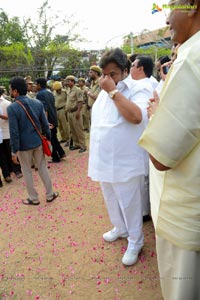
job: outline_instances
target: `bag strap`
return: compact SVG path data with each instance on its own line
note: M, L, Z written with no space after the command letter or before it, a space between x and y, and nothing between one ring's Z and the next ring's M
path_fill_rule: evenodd
M40 132L36 126L36 125L29 113L25 107L20 101L16 100L15 102L17 102L24 110L26 114L31 122L33 126L37 132L41 139L42 141L42 136Z

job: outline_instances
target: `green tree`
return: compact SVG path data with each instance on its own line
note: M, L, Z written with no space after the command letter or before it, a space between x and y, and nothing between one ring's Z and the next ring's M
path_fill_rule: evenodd
M72 44L74 41L81 42L82 40L79 35L74 32L78 23L73 21L73 16L65 17L61 20L60 16L54 12L54 17L50 14L51 8L48 3L48 0L45 0L42 5L38 10L37 21L34 21L29 18L23 20L21 25L19 18L15 17L10 20L8 16L4 11L0 11L0 73L9 72L8 75L19 74L23 76L30 75L34 78L44 76L50 77L54 70L70 68L75 70L79 64L80 66L81 52L73 48ZM64 34L58 34L58 28L65 29Z
M7 76L9 77L19 73L21 69L22 70L31 63L32 59L32 55L27 46L25 35L24 27L21 25L18 17L14 17L10 19L6 13L1 9L0 16L0 72L1 76Z
M14 43L21 43L26 44L26 41L24 33L25 33L23 26L21 25L18 17L14 17L10 19L9 18L7 14L1 9L0 10L0 47L10 45Z
M73 51L77 56L77 52L71 45L74 40L81 40L79 35L73 33L78 23L72 21L72 17L67 17L60 21L60 17L55 14L53 18L49 15L51 8L48 3L48 0L46 0L39 9L37 22L35 24L30 18L26 20L26 35L27 39L34 61L32 66L35 77L43 76L47 76L49 78L52 74L55 68L65 66L66 60L69 62L69 60L65 57L69 57ZM57 27L66 29L63 35L56 34Z

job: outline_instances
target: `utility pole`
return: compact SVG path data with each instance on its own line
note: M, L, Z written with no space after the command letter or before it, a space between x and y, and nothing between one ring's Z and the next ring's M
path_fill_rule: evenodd
M134 45L133 38L133 34L134 33L130 32L130 43L131 51L131 55L134 54Z

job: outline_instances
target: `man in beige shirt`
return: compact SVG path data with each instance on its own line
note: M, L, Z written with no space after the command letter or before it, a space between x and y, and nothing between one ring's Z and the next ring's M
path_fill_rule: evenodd
M85 137L83 129L83 125L81 117L81 111L83 103L83 94L79 87L78 88L75 84L76 78L72 75L68 75L66 78L66 82L68 87L67 92L67 97L66 110L68 113L68 119L71 133L71 137L73 141L74 145L74 146L70 147L70 150L74 150L79 149L79 153L85 152L86 150L86 144Z
M101 89L99 84L99 80L101 75L101 69L100 67L96 65L92 65L90 68L89 72L89 76L91 81L89 88L89 90L87 94L88 96L88 108L90 112L90 123L91 121L91 110L93 105L99 94Z
M88 94L89 89L86 85L85 78L79 78L78 81L78 85L81 90L82 90L83 94L83 103L81 112L82 114L83 127L84 131L89 132L89 126L90 128L88 105L88 97L87 92Z
M53 88L53 92L55 99L55 105L57 113L58 123L58 127L61 138L61 141L59 142L66 142L65 146L69 146L70 133L69 132L69 126L68 121L66 117L65 108L67 100L67 94L65 89L63 89L62 83L58 81L55 81L52 86Z
M178 50L178 55L166 78L161 94L160 104L138 143L149 152L151 160L154 166L154 176L150 178L150 184L160 180L160 188L151 191L152 214L156 233L156 244L161 286L164 300L195 300L200 299L200 287L199 283L200 273L200 190L199 186L200 168L199 158L200 154L200 99L199 95L200 79L200 58L199 54L200 48L200 0L195 0L191 6L183 0L171 3L172 8L166 22L170 27L173 42L182 44ZM159 176L162 171L164 176Z

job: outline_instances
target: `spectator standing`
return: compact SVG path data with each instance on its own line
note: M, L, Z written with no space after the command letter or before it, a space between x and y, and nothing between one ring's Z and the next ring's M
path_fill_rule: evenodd
M99 93L101 89L99 83L99 79L101 75L101 69L100 67L96 65L92 65L90 68L89 73L90 83L89 90L87 96L88 94L88 108L90 112L90 116L91 114L91 110L94 103L97 98Z
M142 227L143 227L142 211L143 209L142 202L144 183L144 177L146 173L145 157L146 153L137 143L145 127L148 118L147 113L148 100L151 96L152 90L151 84L149 94L144 86L140 86L128 75L127 68L127 55L117 48L110 51L104 54L100 61L100 66L102 69L102 76L99 82L102 89L92 108L92 119L90 137L89 161L88 174L91 179L95 181L99 181L107 208L110 220L114 227L113 229L103 234L104 241L112 242L121 237L128 237L128 247L122 259L122 263L126 265L131 265L136 263L139 253L143 247L144 239Z
M153 96L153 90L152 81L151 81L154 65L153 61L151 57L147 55L137 55L131 66L130 71L131 76L134 81L135 79L135 86L138 86L139 89L141 89L142 93L145 94L145 92L148 99ZM151 219L150 214L150 209L149 188L149 157L147 151L144 156L144 160L145 166L146 171L144 179L144 184L142 201L143 205L143 221L148 221ZM148 123L148 119L146 119L146 126Z
M79 87L78 88L75 84L75 77L72 75L68 75L66 78L66 83L68 87L67 92L67 99L66 110L68 113L68 118L71 134L71 136L74 144L75 145L70 147L70 150L74 150L79 149L79 153L85 152L86 150L86 146L85 137L83 129L83 125L81 115L81 111L83 103L83 94Z
M8 118L7 109L11 104L10 100L5 99L3 95L5 90L0 88L0 106L2 113L0 116L0 125L2 132L2 137L3 139L0 150L0 164L2 171L3 176L6 182L9 183L12 181L11 177L11 173L14 172L17 178L21 178L22 176L21 168L19 162L16 164L13 163L11 153L10 138L9 125Z
M57 112L58 124L58 128L60 133L61 139L60 143L65 142L65 146L69 146L70 134L69 130L69 126L68 121L66 117L65 109L67 101L67 94L65 89L63 89L62 84L61 82L57 81L55 81L52 86L54 91L55 101L55 105Z
M87 132L89 132L90 124L90 120L89 122L90 116L89 118L88 103L88 93L89 89L86 85L85 80L85 78L79 78L78 83L79 87L83 93L83 103L81 111L83 124L83 130Z
M17 158L19 158L28 194L28 198L22 201L24 205L39 205L39 196L34 186L33 182L31 165L32 163L32 158L37 163L38 171L46 190L46 201L50 202L58 197L58 193L52 191L52 185L41 143L41 139L32 124L23 108L17 101L19 101L26 109L40 131L41 125L48 139L50 140L50 131L48 122L44 110L43 106L39 100L32 101L26 96L27 92L27 84L23 77L13 77L10 82L10 94L15 100L8 108L7 107L11 141L12 157L14 163L18 163Z
M51 133L52 154L52 162L58 163L63 158L66 156L64 151L59 142L57 136L57 130L58 122L56 109L55 104L55 99L53 93L47 89L47 82L45 78L38 78L36 81L38 93L37 92L36 98L41 101L44 107L45 112L50 125Z
M154 175L150 179L150 183L162 182L156 189L151 189L151 199L152 215L156 233L156 244L158 265L162 292L164 300L195 300L200 299L200 287L199 283L200 273L200 194L199 183L200 165L199 161L200 151L200 99L199 95L200 77L200 4L199 0L193 2L189 5L183 0L177 0L175 9L172 9L167 19L167 23L170 27L171 37L173 42L181 44L178 50L178 56L171 66L161 93L160 103L147 128L144 132L139 142L150 154Z
M3 140L1 126L0 128L0 152L1 150L2 142ZM1 174L0 176L0 187L3 187L3 183L1 178ZM2 111L0 107L0 116L2 113Z

